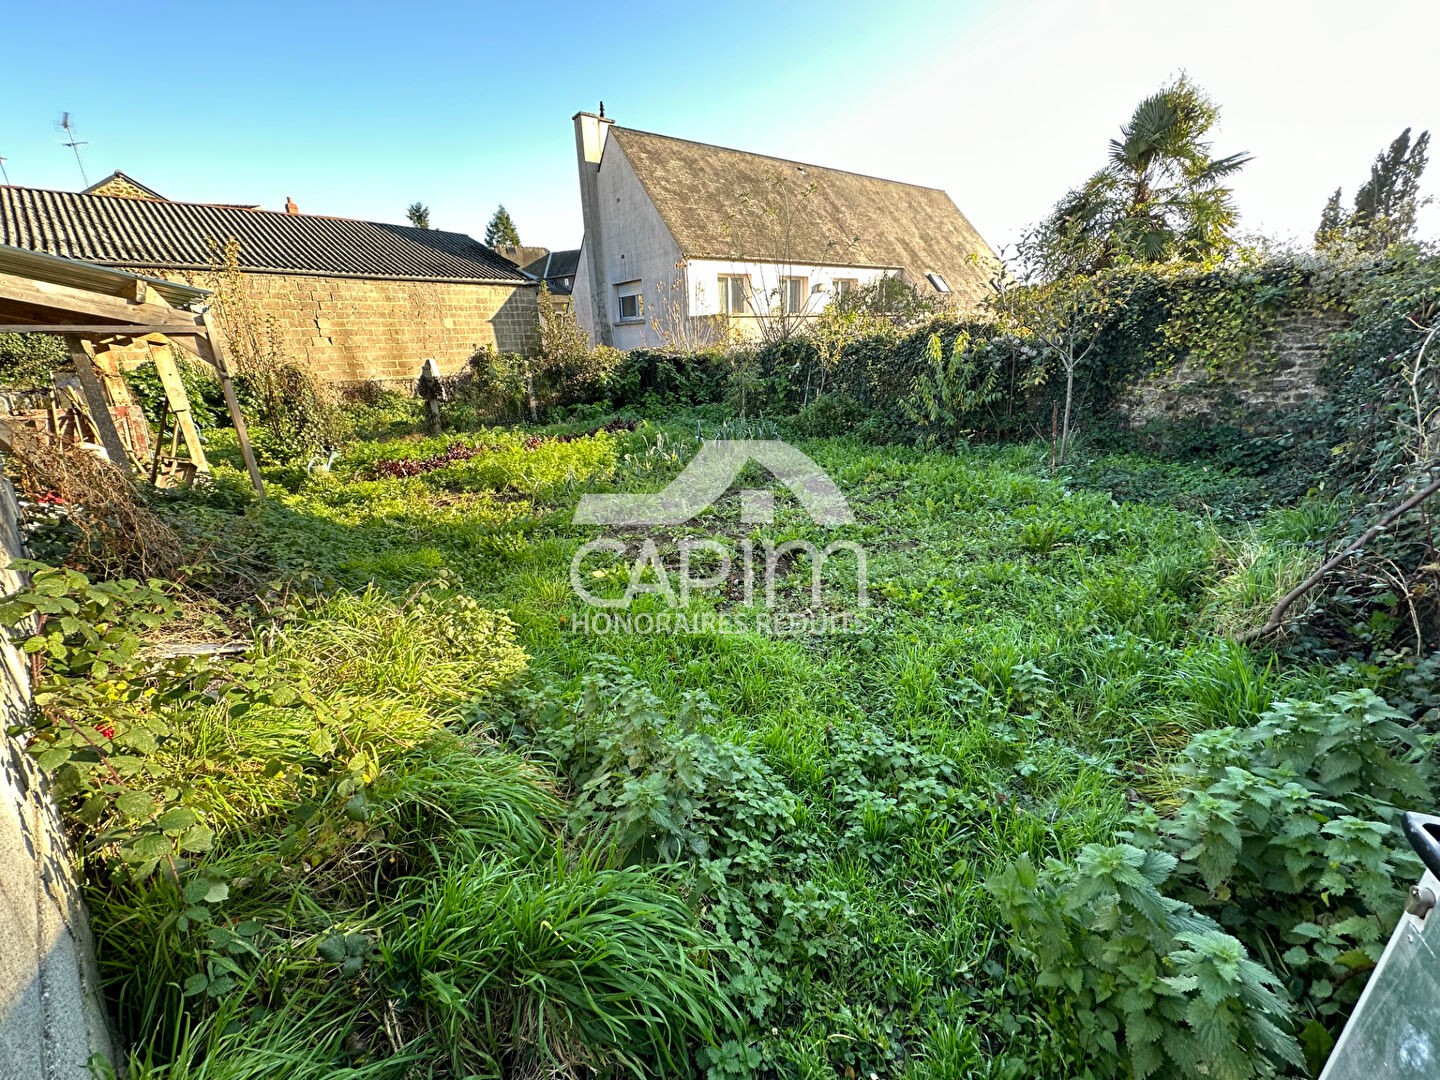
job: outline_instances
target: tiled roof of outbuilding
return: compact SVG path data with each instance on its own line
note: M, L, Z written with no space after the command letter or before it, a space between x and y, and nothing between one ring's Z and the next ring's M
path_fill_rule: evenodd
M199 271L215 269L214 245L237 240L240 268L245 271L379 279L522 284L528 279L508 261L466 234L357 220L166 201L0 186L0 243L105 265Z

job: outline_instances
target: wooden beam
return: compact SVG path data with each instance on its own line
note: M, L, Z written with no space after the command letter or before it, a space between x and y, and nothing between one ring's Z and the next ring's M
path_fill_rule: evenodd
M0 311L4 301L64 313L65 317L75 320L102 320L130 324L173 325L189 317L194 322L189 313L166 305L133 302L121 297L0 273Z
M180 336L199 336L205 333L203 327L191 324L72 324L41 323L37 324L0 324L0 333L32 333L73 334L89 337L133 337L160 334Z
M206 331L206 337L197 339L197 343L210 352L209 359L217 373L247 469L254 487L260 499L265 499L264 484L249 439L246 424L232 382L228 360L229 352L227 339L223 330L211 312L206 311L201 318Z
M132 475L126 448L120 437L98 374L81 338L73 335L66 335L66 341L69 346L77 377L85 397L90 413L108 457L127 476Z
M209 472L209 467L198 432L194 425L190 401L169 348L161 346L151 349L151 358L166 395L169 411L175 415L177 425L184 437L190 461L194 464L198 472ZM162 429L159 438L165 437Z

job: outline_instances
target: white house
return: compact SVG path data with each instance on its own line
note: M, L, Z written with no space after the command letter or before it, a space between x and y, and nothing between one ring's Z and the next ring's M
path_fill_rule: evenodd
M960 308L973 306L988 290L994 253L944 191L617 127L602 114L580 113L573 117L585 233L574 283L575 313L593 341L626 349L648 346L703 344L729 329L751 339L770 336L778 326L794 327L821 312L835 297L885 276L897 276L926 295L942 297Z

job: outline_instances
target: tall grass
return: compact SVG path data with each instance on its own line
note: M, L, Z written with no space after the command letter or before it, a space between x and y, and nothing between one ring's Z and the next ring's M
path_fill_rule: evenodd
M279 612L246 659L260 676L289 679L297 693L257 698L239 715L205 699L186 703L155 782L201 789L220 835L206 865L233 885L222 919L263 925L243 989L211 1002L182 992L210 953L200 931L177 929L174 889L95 882L90 893L106 981L141 1078L685 1075L972 1077L1080 1075L1106 1065L1081 1059L1065 1029L1079 1022L1016 966L982 881L1023 853L1038 863L1108 840L1133 803L1176 798L1169 760L1193 731L1251 723L1278 698L1330 679L1227 641L1311 566L1335 511L1319 501L1273 512L1254 527L1218 523L1205 508L1220 490L1205 471L1129 459L1111 496L1118 463L1049 476L1043 447L973 447L945 454L822 438L803 445L847 493L858 520L845 531L868 550L873 605L864 635L811 640L751 634L596 638L570 633L569 558L594 533L569 523L580 490L662 488L695 444L686 422L632 433L531 445L525 432L477 432L488 452L417 477L376 478L376 461L437 456L451 439L356 444L326 477L296 478L243 520L262 548L329 598ZM594 737L570 722L586 676L600 668L638 680L670 718L698 691L709 698L682 723L633 735L612 775L581 781L556 770L557 742ZM605 845L619 812L583 813L591 780L660 833L708 800L733 807L717 830L664 862L655 843L632 843L623 866ZM774 534L830 540L782 496ZM337 934L369 942L349 974L321 951ZM790 817L783 828L749 801L759 771ZM725 502L687 533L743 535ZM695 748L710 739L730 749L707 763L702 791Z
M446 1049L455 1074L579 1074L618 1069L645 1076L656 1064L668 1072L682 1071L695 1046L712 1043L735 1019L707 955L709 947L685 904L651 874L637 868L610 867L596 852L571 857L558 847L551 858L520 871L508 863L447 864L438 876L406 884L413 897L398 913L397 928L383 943L384 962L397 989L418 1006Z

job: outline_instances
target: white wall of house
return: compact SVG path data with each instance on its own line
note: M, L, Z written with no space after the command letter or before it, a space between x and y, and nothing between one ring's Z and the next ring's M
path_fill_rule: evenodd
M819 315L837 295L837 280L862 287L897 271L886 268L839 266L812 266L797 264L734 260L694 259L685 265L686 295L689 316L700 317L727 314L732 325L746 338L761 338L760 323L779 314L785 278L803 278L804 307L796 310L807 318ZM724 312L721 279L738 277L748 283L748 301L742 313Z
M746 339L762 338L765 321L779 315L780 294L785 278L803 278L800 314L818 316L835 297L839 281L861 286L898 271L894 268L802 265L771 261L708 259L686 260L618 143L608 139L609 122L583 112L575 117L586 229L573 290L575 316L594 344L608 340L619 349L704 344L714 334L714 316L727 314L731 327ZM727 311L721 297L721 277L742 277L746 283L746 299L741 312ZM593 280L598 260L600 281Z

